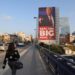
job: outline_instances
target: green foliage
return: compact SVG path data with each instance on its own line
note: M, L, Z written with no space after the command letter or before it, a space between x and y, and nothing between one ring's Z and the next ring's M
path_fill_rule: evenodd
M62 46L53 44L54 45L49 45L42 43L39 44L39 45L46 48L50 50L51 51L56 52L54 53L64 54L65 52L65 51ZM49 48L50 48L51 49L49 49Z
M62 46L58 45L50 45L50 50L56 53L62 54L66 53L65 52Z

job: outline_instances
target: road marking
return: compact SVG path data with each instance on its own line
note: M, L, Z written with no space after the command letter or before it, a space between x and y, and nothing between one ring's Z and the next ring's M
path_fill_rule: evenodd
M9 68L8 64L7 64L5 69L0 69L0 75L3 75ZM21 58L32 46L29 47L20 53Z
M47 70L44 62L39 52L39 57L40 59L45 72L47 72Z
M31 46L29 47L20 53L20 56L22 56L33 46Z

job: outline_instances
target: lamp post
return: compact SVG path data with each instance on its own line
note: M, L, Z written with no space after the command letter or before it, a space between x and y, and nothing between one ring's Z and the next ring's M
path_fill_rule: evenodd
M49 51L50 49L50 36L48 35L49 47Z
M36 29L34 29L36 33L34 34L36 34L35 39L36 37L36 43L38 39L37 40L38 34L38 17L34 17L34 18L36 21Z

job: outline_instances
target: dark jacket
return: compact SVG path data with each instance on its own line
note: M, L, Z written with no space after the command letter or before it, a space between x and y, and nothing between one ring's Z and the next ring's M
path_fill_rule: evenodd
M6 64L7 60L9 62L17 61L20 57L19 52L16 50L9 52L7 50L5 57L3 64L7 65Z
M45 26L54 27L54 23L53 25L54 21L54 18L53 21L51 21L49 20L47 15L44 16L40 16L42 19L40 24L39 22L39 26ZM52 17L53 19L53 16Z

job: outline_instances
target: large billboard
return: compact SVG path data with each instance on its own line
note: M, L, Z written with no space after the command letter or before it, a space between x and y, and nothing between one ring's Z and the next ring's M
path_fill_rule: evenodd
M46 7L44 8L39 8L39 20L37 21L39 21L38 25L39 23L38 28L38 39L41 40L55 40L55 35L56 37L55 30L55 7Z

